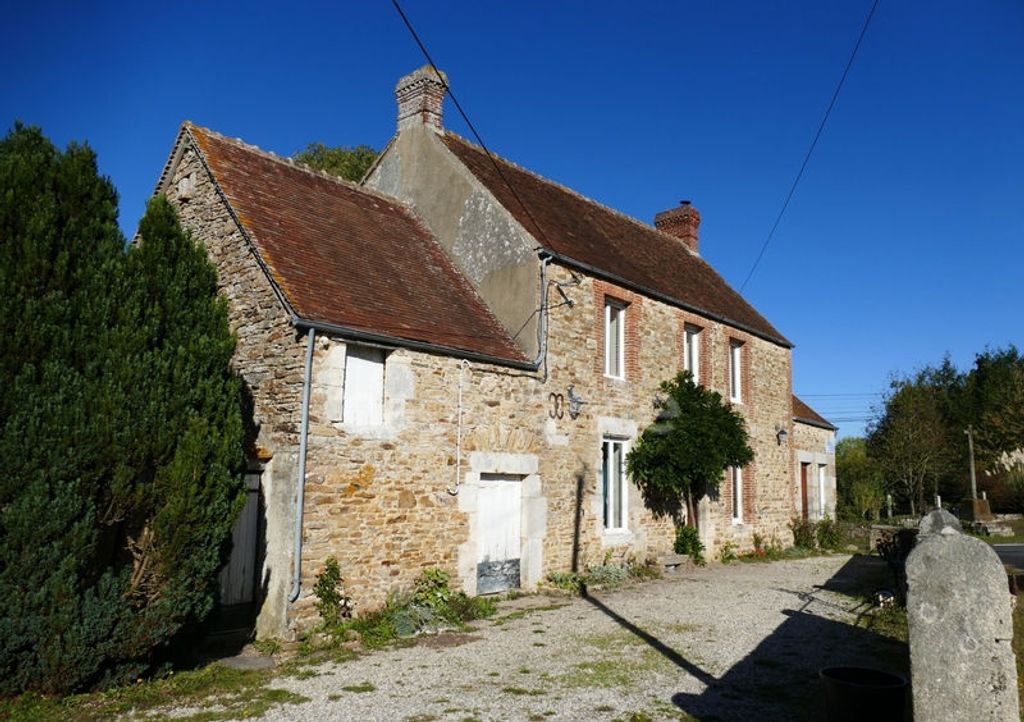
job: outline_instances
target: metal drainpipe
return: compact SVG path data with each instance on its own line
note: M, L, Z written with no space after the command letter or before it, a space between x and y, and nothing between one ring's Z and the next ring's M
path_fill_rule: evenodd
M304 487L309 417L312 363L315 335L315 331L311 326L307 332L307 343L304 374L300 429L300 442L297 481L297 498L294 536L293 567L294 571L291 591L289 595L289 602L295 602L299 596L301 588L301 561L304 503Z

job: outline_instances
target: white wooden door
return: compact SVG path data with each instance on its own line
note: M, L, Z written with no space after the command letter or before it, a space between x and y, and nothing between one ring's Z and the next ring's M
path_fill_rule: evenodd
M477 594L484 594L502 591L520 586L522 490L522 477L513 475L481 474L478 492Z
M232 550L227 564L222 568L219 578L221 594L220 601L223 606L250 603L255 600L256 565L259 525L259 502L260 472L245 474L246 502L232 530Z

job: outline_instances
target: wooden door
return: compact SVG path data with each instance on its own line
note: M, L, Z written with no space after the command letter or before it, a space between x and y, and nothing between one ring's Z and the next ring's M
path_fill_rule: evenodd
M520 580L522 492L522 478L518 476L494 474L481 474L477 499L478 508L477 545L477 594L486 594L520 587Z
M806 520L809 518L808 483L808 474L810 463L800 463L800 470L801 507L802 518Z
M259 507L260 471L245 474L246 502L232 530L232 549L229 560L220 573L220 601L223 606L251 603L255 601L256 582L258 571L256 567L259 532Z

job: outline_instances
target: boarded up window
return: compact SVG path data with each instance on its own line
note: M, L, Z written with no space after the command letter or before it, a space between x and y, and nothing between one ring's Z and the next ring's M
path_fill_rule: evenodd
M377 426L383 424L383 410L385 355L380 349L348 345L347 349L344 392L343 419L346 424L357 426Z

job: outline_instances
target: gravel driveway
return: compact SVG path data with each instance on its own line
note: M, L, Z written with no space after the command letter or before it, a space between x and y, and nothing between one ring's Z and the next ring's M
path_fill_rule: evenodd
M424 639L418 645L376 652L342 664L325 664L310 678L281 677L272 684L310 698L309 702L276 707L263 719L300 722L319 720L397 720L401 721L468 720L779 720L821 719L817 669L828 665L863 664L905 673L906 647L853 625L866 606L822 586L840 587L873 561L860 557L829 556L762 564L741 563L682 571L663 579L615 592L592 592L588 599L533 596L501 603L497 617L475 624L476 631Z

